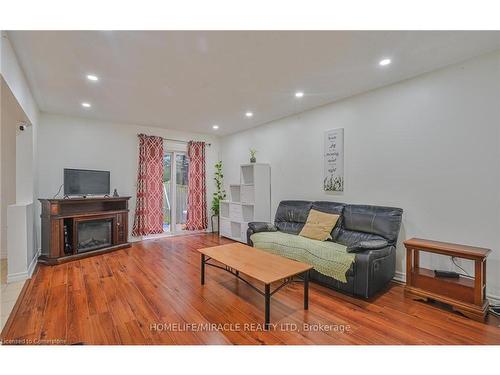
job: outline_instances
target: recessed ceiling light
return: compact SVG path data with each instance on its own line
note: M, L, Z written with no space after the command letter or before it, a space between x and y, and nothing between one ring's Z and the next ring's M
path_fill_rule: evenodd
M391 64L392 61L390 60L392 59L386 58L379 61L379 63L380 66L385 66Z
M91 106L91 104L87 102L83 102L81 103L82 107L86 108L90 108Z
M295 97L298 98L302 98L304 95L304 93L300 91L299 91L295 93Z
M214 125L211 127L215 130L219 129L219 126L218 125Z
M90 74L89 74L86 76L88 80L93 81L98 81L99 79L96 75Z
M249 111L245 113L245 116L248 117L252 117L253 115L253 113Z

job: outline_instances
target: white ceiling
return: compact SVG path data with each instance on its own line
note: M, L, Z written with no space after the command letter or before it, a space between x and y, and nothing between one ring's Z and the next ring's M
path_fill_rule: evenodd
M388 32L322 31L192 31L10 31L8 35L24 70L38 105L42 111L120 122L153 126L204 133L229 134L366 91L405 79L500 48L500 32L458 32L398 31ZM378 65L378 60L389 56L394 63L383 68ZM85 77L90 72L100 77L97 83L89 82ZM293 97L296 90L304 90L305 96L300 100ZM85 109L79 104L84 101L90 102L93 108ZM254 118L245 117L246 110L254 111ZM211 130L214 123L221 127L218 131Z

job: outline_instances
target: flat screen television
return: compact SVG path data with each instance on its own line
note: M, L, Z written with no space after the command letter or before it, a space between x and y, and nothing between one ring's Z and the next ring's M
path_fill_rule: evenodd
M108 171L73 169L64 169L64 194L69 196L72 195L84 196L89 195L105 195L110 193L110 172Z

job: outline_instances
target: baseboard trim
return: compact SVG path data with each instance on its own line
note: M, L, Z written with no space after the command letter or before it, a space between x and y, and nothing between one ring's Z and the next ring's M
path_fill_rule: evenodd
M494 305L500 304L500 296L491 294L488 294L486 295L491 304L496 304Z
M28 268L28 274L30 279L34 271L37 264L38 258L41 254L41 249L39 249L36 253L30 264Z
M34 257L31 262L26 271L12 274L7 273L7 283L17 282L26 280L31 278L36 267L38 258L41 253L41 249L39 249Z
M401 283L405 284L406 282L406 275L405 273L400 271L396 271L393 280L399 283ZM500 303L500 296L488 293L487 292L486 297L492 304L496 304Z
M400 271L396 271L394 276L393 279L394 280L401 283L406 283L406 277L405 273L404 273Z
M24 281L30 278L29 277L28 271L23 271L25 272L21 272L7 275L7 283L11 283L15 282Z

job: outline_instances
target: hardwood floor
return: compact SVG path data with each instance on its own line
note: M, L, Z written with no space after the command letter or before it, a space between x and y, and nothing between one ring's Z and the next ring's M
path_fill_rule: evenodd
M221 270L207 267L205 287L200 285L200 255L195 249L230 242L213 235L200 235L156 239L133 244L131 248L56 266L39 266L29 284L9 327L3 333L3 344L25 343L46 344L383 344L500 344L500 320L490 317L484 325L438 307L406 298L401 285L392 284L386 292L369 301L346 296L313 283L310 284L310 302L308 311L302 310L303 287L299 284L289 285L274 295L271 302L271 322L278 325L269 332L262 332L264 299L247 285ZM304 330L304 323L318 330L314 332Z

